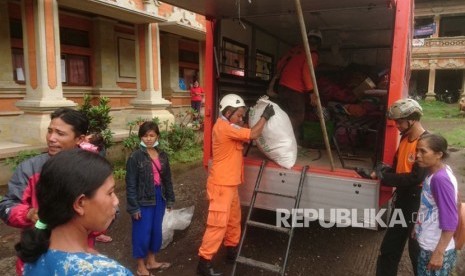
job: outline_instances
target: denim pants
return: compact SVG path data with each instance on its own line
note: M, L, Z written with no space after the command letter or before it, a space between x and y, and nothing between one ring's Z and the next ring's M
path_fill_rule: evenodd
M162 196L162 190L160 185L154 186L156 198L156 205L152 206L140 206L141 218L137 220L132 219L132 238L133 258L143 258L147 257L149 251L155 253L159 252L162 242L162 224L165 211L165 201Z

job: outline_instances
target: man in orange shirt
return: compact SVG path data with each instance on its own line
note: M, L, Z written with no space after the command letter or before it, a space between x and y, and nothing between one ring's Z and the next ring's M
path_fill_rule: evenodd
M227 94L220 102L220 115L213 128L212 135L212 164L207 181L207 193L209 200L209 210L206 229L198 254L200 258L197 269L198 274L206 276L218 276L223 274L214 271L211 261L223 242L227 249L227 259L234 262L236 255L236 248L239 242L241 233L241 215L240 202L238 194L238 187L243 181L243 143L259 137L266 123L275 113L272 105L268 105L264 110L260 120L251 128L241 127L246 113L246 106L242 98L234 94Z
M376 276L393 276L397 275L398 265L400 261L405 245L408 239L408 249L413 269L415 275L417 275L417 266L419 253L420 249L417 241L411 235L416 218L416 214L419 210L421 193L421 185L427 174L426 168L420 168L416 162L416 148L419 138L427 132L420 123L420 119L423 113L420 105L414 99L402 99L395 102L390 106L387 114L388 118L395 121L396 126L402 136L398 149L395 155L394 163L392 169L383 164L378 164L371 177L381 179L382 185L396 187L395 193L392 200L395 209L400 209L406 222L406 227L400 224L396 224L388 228L382 242L377 262Z
M280 74L278 90L279 100L280 107L288 114L294 131L297 142L299 143L301 139L301 127L304 121L305 115L305 106L310 101L311 106L316 107L316 96L312 93L314 88L309 68L307 64L306 53L302 44L290 50L286 55L282 57L278 63L277 69ZM312 30L307 34L312 58L312 63L315 68L318 64L318 56L317 49L321 46L322 38L321 32L317 30Z

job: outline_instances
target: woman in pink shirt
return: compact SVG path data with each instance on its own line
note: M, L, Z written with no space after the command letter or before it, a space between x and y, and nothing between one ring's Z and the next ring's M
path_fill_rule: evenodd
M202 102L204 92L202 88L199 86L199 82L197 81L195 81L191 87L190 89L191 99L191 105L192 109L194 109L197 114L196 114L195 118L196 120L199 116Z

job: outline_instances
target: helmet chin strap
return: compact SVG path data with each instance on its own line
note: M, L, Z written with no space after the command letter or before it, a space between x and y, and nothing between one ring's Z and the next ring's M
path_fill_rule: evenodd
M237 112L238 108L235 108L228 117L226 117L229 122L230 120L230 118Z
M411 129L415 123L415 120L414 123L410 123L410 120L407 120L408 125L407 129L404 130L400 132L401 137L402 136L406 134Z

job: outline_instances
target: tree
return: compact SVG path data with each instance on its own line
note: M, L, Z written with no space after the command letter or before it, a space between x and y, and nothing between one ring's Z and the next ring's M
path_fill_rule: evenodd
M104 146L107 150L113 143L113 134L109 128L112 118L109 113L111 108L109 104L110 100L108 97L98 97L98 105L92 105L92 98L89 94L85 94L83 103L78 110L84 113L87 117L89 121L89 133L100 133L104 140Z

